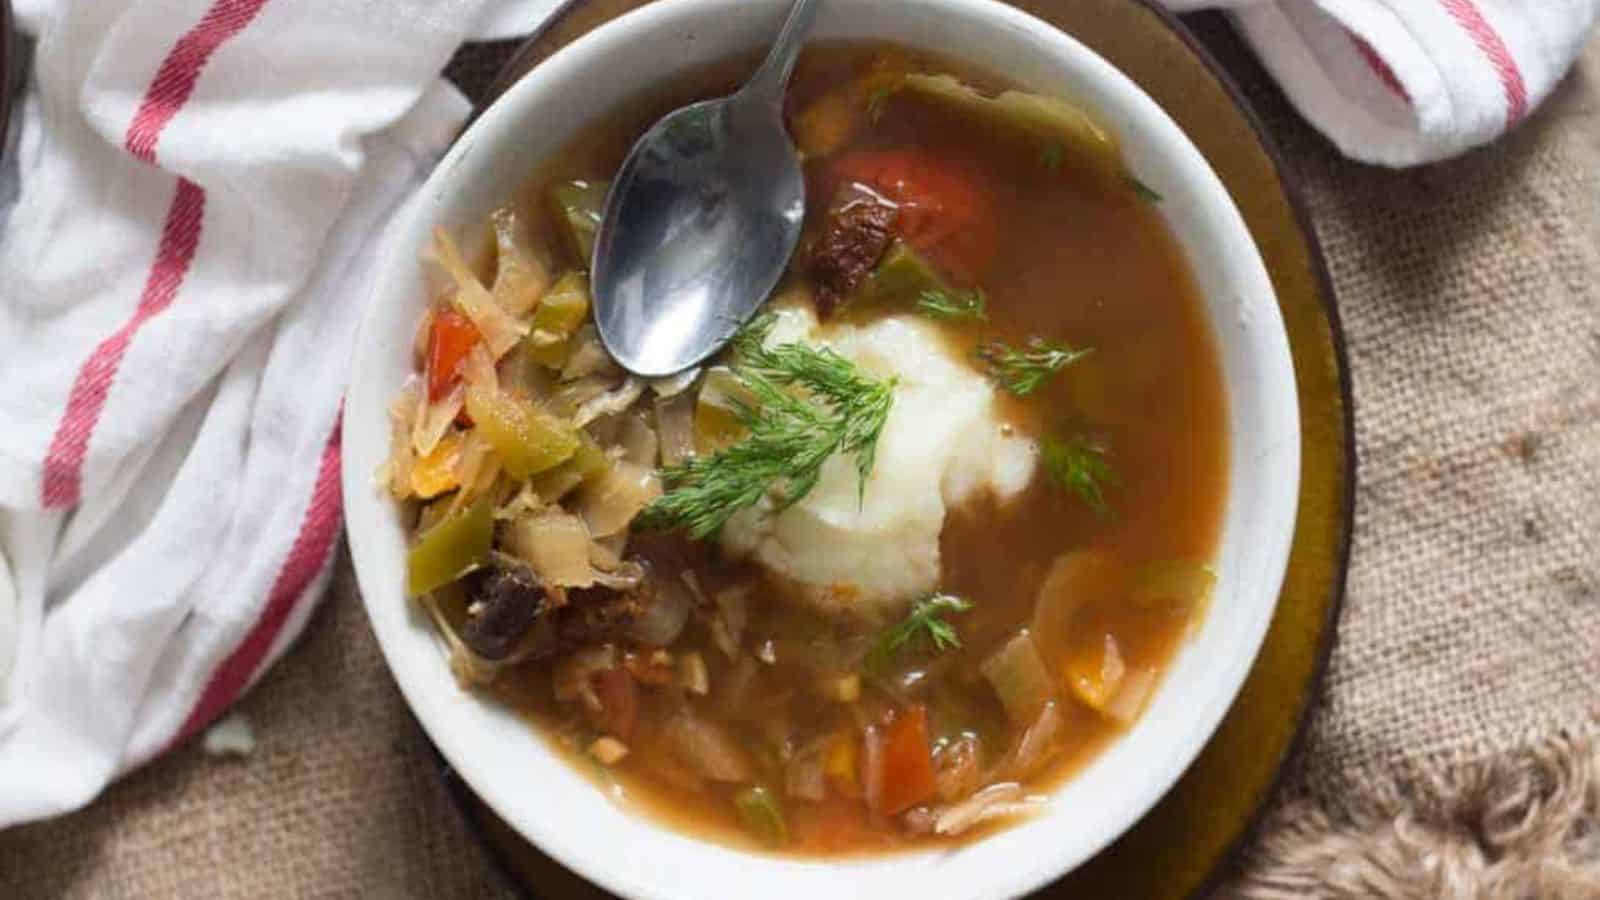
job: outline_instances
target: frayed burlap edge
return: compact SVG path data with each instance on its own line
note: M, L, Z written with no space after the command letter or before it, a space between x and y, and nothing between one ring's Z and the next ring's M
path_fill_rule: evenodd
M1442 761L1406 766L1404 774L1375 789L1351 791L1339 799L1295 797L1280 805L1263 825L1257 845L1250 851L1243 878L1221 894L1233 900L1412 900L1593 900L1600 897L1600 745L1593 722L1584 731L1544 740L1520 750L1471 761Z

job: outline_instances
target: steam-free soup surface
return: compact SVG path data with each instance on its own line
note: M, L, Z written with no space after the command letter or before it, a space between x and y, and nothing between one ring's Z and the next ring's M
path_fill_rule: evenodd
M460 444L443 464L412 446L391 486L418 514L418 541L481 510L477 538L492 544L422 592L457 646L458 671L525 713L627 807L715 840L806 855L835 855L971 839L1031 814L1047 790L1137 721L1175 650L1206 610L1225 488L1225 406L1212 339L1182 257L1160 218L1160 197L1079 133L1031 129L905 75L949 73L991 97L1007 85L940 61L877 45L819 47L804 58L790 90L789 124L808 161L807 235L767 322L746 348L793 346L841 362L861 386L886 386L892 411L879 422L879 456L937 466L934 477L897 481L885 470L860 483L861 517L891 496L925 496L943 519L871 531L824 497L830 477L855 489L861 456L846 452L809 498L779 478L762 499L698 535L688 513L716 515L705 478L730 477L729 451L751 438L752 398L740 374L761 364L737 353L684 388L657 385L629 398L626 377L594 354L592 327L554 315L583 284L586 220L633 140L657 117L687 101L725 93L750 70L743 61L698 74L604 118L551 161L508 208L541 277L522 282L506 244L475 261L477 278L526 328L499 341L471 314L450 319L461 288L446 289L419 335L419 409L485 389L547 416L555 432L578 434L579 446L542 471L504 465L505 441L474 435L495 423L494 403L468 397L440 440ZM971 453L917 445L917 429L953 412L916 404L919 379L936 370L955 373L932 389L971 398L955 433ZM881 541L891 570L859 582L815 574L847 547L826 540ZM581 409L603 387L623 405L583 423ZM442 479L414 490L430 461L449 470ZM802 380L790 392L836 415ZM585 565L602 579L581 587Z

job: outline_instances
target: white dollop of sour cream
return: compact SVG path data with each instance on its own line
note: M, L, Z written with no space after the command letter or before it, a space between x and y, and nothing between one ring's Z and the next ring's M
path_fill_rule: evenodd
M798 503L774 517L769 501L739 513L724 526L720 541L733 554L753 558L797 588L794 596L828 614L885 620L899 616L914 598L937 588L940 576L940 536L947 511L987 493L1004 502L1024 489L1033 478L1038 454L1034 441L1011 434L998 415L994 386L948 346L933 323L911 316L887 317L868 324L820 327L811 308L792 304L775 310L778 320L768 337L768 345L800 341L829 347L875 378L898 378L891 410L878 442L875 466L862 492L854 459L835 455L824 465L818 485Z

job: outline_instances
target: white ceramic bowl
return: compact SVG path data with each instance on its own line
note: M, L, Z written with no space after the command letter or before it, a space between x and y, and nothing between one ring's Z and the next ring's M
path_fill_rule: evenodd
M1220 351L1229 407L1230 479L1214 608L1175 661L1145 715L1131 731L1056 792L1045 814L960 849L829 861L803 861L746 853L696 839L619 808L561 759L517 715L458 689L432 627L403 593L405 539L394 507L373 484L373 472L388 453L387 403L409 372L413 327L426 303L417 257L435 223L456 227L479 222L574 132L647 88L684 71L762 46L775 34L787 0L662 0L608 24L562 50L518 83L466 132L388 236L381 271L357 351L344 420L344 488L351 548L369 615L394 676L429 735L472 789L521 834L569 868L623 897L676 900L761 896L763 900L1009 898L1041 886L1083 862L1134 823L1169 788L1211 735L1241 686L1272 617L1289 550L1300 478L1298 410L1287 340L1267 274L1242 220L1216 176L1173 122L1131 82L1085 47L1025 13L989 0L827 0L815 38L888 40L968 61L1036 90L1082 102L1121 137L1132 170L1164 196L1161 211L1193 268Z

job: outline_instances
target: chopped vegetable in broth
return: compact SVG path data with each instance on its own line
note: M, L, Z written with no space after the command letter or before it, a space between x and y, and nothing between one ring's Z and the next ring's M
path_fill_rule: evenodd
M755 850L828 857L972 840L1036 813L1053 787L1140 719L1174 653L1209 606L1226 481L1225 403L1215 348L1184 261L1160 217L1161 196L1126 168L1115 133L1070 101L1027 93L960 67L884 45L822 45L803 58L790 90L787 121L807 160L807 229L783 285L716 360L675 378L644 380L622 371L598 342L586 274L609 180L636 136L670 108L725 92L750 70L749 60L715 67L613 113L561 151L473 235L439 232L425 260L439 289L417 335L415 377L396 396L392 457L378 476L413 522L407 588L444 635L458 679L519 710L607 786L606 796L696 834Z

